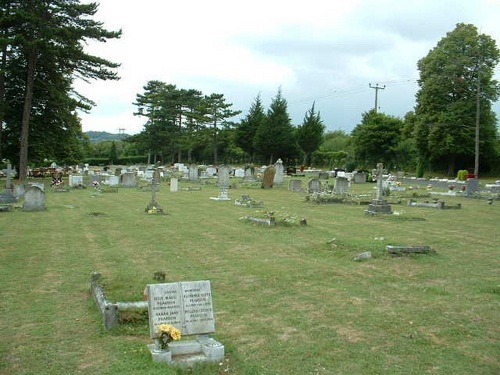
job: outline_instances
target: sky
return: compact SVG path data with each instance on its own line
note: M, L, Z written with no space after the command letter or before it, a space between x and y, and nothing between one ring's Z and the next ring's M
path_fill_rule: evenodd
M313 103L328 131L341 130L349 133L362 119L362 114L377 106L379 112L402 118L409 111L414 109L418 75L417 63L458 23L474 24L479 31L492 37L500 49L500 0L313 0L297 2L288 0L255 0L251 1L219 0L190 0L176 1L154 0L129 1L117 0L97 0L99 7L94 19L103 23L104 28L111 31L122 30L122 37L102 43L88 43L86 52L121 64L116 73L121 77L119 81L77 81L74 89L97 103L89 113L80 113L83 131L103 131L113 133L137 134L142 131L147 118L132 115L138 109L133 103L149 81L156 80L175 85L179 89L197 89L205 95L223 94L227 102L243 113L232 120L237 121L247 115L252 104L259 94L266 112L279 90L288 104L288 111L293 125L300 125ZM493 107L500 119L500 106L497 102ZM497 66L495 78L500 81L500 70Z

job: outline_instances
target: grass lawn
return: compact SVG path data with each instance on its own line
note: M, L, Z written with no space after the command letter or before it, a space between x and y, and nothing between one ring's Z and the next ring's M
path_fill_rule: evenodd
M164 181L156 199L169 215L149 215L144 212L152 194L130 188L92 198L92 188L61 193L51 192L46 181L46 212L0 212L0 374L260 374L264 375L311 374L410 374L500 375L500 202L458 197L440 197L449 206L461 203L463 208L444 210L406 206L406 198L391 207L401 215L365 216L363 205L306 203L305 194L288 192L285 185L264 190L257 187L241 187L228 191L233 201L215 201L208 198L218 196L218 189L210 184L197 191L171 192ZM189 372L153 362L146 346L150 341L147 317L139 315L124 317L127 321L117 329L106 331L89 291L91 271L100 271L109 301L142 301L144 287L153 281L155 271L166 272L166 282L211 280L216 323L216 339L225 345L226 357L223 363L201 366ZM257 209L235 206L233 200L244 194L264 203L264 210L307 219L307 225L267 227L239 220L241 216L256 215ZM393 257L386 254L386 245L431 245L437 254ZM373 193L374 184L357 184L351 188L358 193ZM355 263L353 256L371 250L373 259Z

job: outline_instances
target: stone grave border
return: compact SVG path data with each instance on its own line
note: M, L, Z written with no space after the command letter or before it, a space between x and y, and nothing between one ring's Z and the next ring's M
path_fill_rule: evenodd
M147 301L127 302L110 302L105 295L103 286L98 283L101 276L100 272L94 271L91 275L91 293L102 316L104 328L108 330L119 326L119 311L126 311L134 310L139 311L147 311L148 307Z

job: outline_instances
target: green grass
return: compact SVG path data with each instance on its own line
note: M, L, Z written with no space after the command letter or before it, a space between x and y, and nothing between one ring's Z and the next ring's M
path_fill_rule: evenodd
M43 212L0 212L0 329L0 374L299 374L500 374L500 283L499 238L500 201L490 206L485 200L445 197L446 205L462 204L462 210L440 210L393 204L393 210L402 211L401 215L374 217L364 215L365 206L333 204L321 205L305 202L304 194L287 192L285 185L271 189L241 188L230 190L232 200L246 194L264 203L265 209L306 218L308 225L270 228L238 220L243 216L254 214L257 210L208 199L219 194L215 186L204 186L201 191L170 192L165 183L156 198L169 215L148 215L143 212L151 197L150 193L122 188L117 192L91 198L91 189L57 193L47 190L47 210ZM167 281L211 280L216 323L216 338L226 346L225 363L202 366L189 372L153 363L145 345L150 343L147 319L139 316L115 330L106 331L90 293L90 273L95 270L101 272L109 301L142 301L145 284L152 283L155 271L165 271ZM431 245L438 254L393 258L385 254L385 245ZM373 259L354 263L353 256L371 250ZM373 192L373 184L354 185L356 192Z

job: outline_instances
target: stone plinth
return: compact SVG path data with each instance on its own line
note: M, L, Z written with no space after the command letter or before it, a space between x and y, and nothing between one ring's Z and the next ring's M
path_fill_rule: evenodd
M367 214L392 214L392 210L391 206L386 200L378 199L374 199L370 205L369 203L367 210L364 212Z

